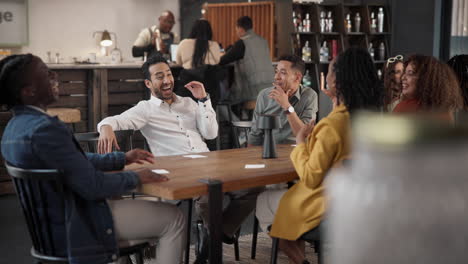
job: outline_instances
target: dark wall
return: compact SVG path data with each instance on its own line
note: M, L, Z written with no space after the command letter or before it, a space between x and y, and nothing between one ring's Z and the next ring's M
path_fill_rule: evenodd
M392 44L393 54L408 54L417 53L439 57L440 33L440 0L393 0L392 12L394 20L393 21Z

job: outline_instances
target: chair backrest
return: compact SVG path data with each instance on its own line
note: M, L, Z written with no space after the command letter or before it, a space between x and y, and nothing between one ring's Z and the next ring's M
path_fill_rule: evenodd
M99 132L87 132L85 133L75 133L74 135L75 137L82 147L84 151L96 153L97 151L97 144L99 137ZM133 141L134 130L116 130L115 133L117 141L120 147L120 151L126 152L133 149L133 145L132 141Z
M54 206L63 205L64 198L62 180L63 173L55 169L24 169L12 166L6 161L5 166L9 175L12 177L17 195L21 205L22 210L24 214L28 229L33 245L32 253L35 252L39 255L55 256L64 254L63 249L60 253L57 245L54 241L52 232L53 228L52 219L57 222L57 215L51 216L49 211L51 199L55 202ZM54 211L58 208L54 207ZM65 212L62 216L65 217Z
M248 135L252 126L252 121L232 121L233 130L234 138L234 147L236 148L240 148L243 146L247 147L248 143ZM244 132L245 138L245 142L242 133L238 133L238 130L241 130L241 132Z

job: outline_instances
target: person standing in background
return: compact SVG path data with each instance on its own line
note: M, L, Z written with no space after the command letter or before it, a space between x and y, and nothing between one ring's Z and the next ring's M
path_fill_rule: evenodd
M271 81L274 76L274 70L270 56L270 52L267 41L252 30L253 26L252 19L246 15L237 19L236 29L236 33L240 38L226 54L222 56L219 65L225 65L234 61L235 71L235 77L229 98L234 104L245 103L249 101L255 101L260 91L265 88L271 87Z
M171 31L175 23L175 19L174 14L170 11L166 10L160 15L159 19L159 26L154 25L148 28L142 30L139 34L132 48L132 53L133 57L143 57L146 51L148 57L154 53L159 52L165 59L170 59L170 45L174 44L179 42L179 36Z

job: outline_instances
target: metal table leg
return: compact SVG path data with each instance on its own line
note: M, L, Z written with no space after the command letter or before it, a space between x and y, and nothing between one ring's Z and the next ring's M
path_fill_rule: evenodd
M186 243L185 260L185 264L189 264L190 251L191 233L192 207L192 198L185 200L187 203L188 208L187 221L187 230Z
M216 264L223 263L222 259L223 255L222 250L222 207L223 199L222 186L222 182L218 180L209 180L203 179L199 181L208 184L208 193L209 215L209 227L208 229L210 238L209 243L209 264Z

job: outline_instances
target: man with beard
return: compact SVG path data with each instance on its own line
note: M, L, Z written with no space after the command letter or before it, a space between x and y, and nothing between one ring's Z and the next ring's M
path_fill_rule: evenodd
M114 130L125 130L129 129L140 130L147 141L152 152L156 156L163 156L202 152L209 152L207 146L203 139L213 139L217 136L218 128L215 111L213 110L209 96L206 92L202 83L194 81L184 85L198 101L198 104L188 97L180 97L173 93L174 79L170 68L165 59L159 54L148 58L142 67L145 79L145 85L152 92L149 100L141 101L135 106L119 115L105 118L98 124L97 129L100 133L98 145L98 153L105 153L112 152L113 145L119 150Z
M170 45L179 42L179 36L171 31L175 23L175 19L174 14L170 11L166 10L158 17L159 26L154 25L148 28L143 29L139 34L137 39L136 39L132 48L132 55L135 57L141 57L145 55L143 54L147 51L148 57L154 53L158 53L162 55L167 59L170 59Z
M254 112L252 126L248 139L248 145L261 145L263 142L263 131L257 128L256 120L259 115L270 114L279 115L281 128L275 131L274 138L277 143L285 143L290 136L295 136L300 129L306 124L316 119L316 114L318 110L317 94L312 88L301 86L301 81L305 71L305 63L300 57L293 55L281 56L275 71L273 87L267 88L261 91L258 96L256 106Z

